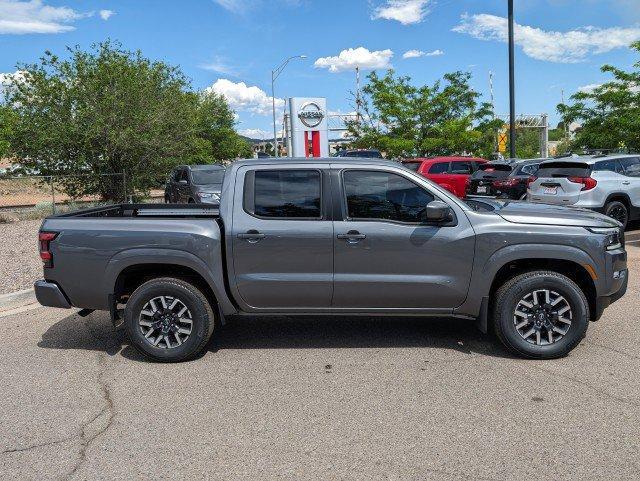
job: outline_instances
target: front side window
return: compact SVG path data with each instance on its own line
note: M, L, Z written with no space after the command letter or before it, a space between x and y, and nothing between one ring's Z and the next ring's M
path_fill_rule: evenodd
M347 208L347 214L350 219L375 219L415 223L423 222L427 203L434 201L434 196L424 189L402 176L392 173L376 171L358 171L352 170L343 172L343 179Z
M429 172L429 174L440 174L445 173L448 171L449 167L449 162L437 162L439 163L435 163L430 167Z
M628 157L619 159L622 165L623 169L626 176L635 177L640 177L640 158L636 157Z
M316 170L256 170L251 176L247 176L247 183L253 181L253 199L248 201L251 205L245 207L249 212L261 217L272 218L321 218L321 179L320 172Z

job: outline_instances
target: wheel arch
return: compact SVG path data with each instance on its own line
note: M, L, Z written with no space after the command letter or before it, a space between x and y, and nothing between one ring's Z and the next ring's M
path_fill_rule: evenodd
M235 313L236 309L226 293L222 266L218 269L212 269L200 259L194 255L184 251L165 249L131 249L120 253L110 260L105 271L105 292L109 293L110 300L116 301L124 295L130 294L134 289L147 280L156 277L174 277L189 281L201 289L209 299L223 314L230 314Z

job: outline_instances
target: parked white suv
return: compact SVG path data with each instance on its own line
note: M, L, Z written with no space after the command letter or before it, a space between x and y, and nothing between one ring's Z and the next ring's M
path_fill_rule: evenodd
M603 155L598 156L586 156L552 160L541 163L536 175L528 184L527 199L531 202L572 206L586 208L601 212L619 221L625 228L629 221L640 218L640 155Z

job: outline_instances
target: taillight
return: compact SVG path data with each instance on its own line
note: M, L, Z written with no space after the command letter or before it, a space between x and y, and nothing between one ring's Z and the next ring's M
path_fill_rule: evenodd
M532 183L536 181L537 179L537 177L535 176L531 176L526 179L526 183L527 187Z
M582 191L584 191L593 189L597 185L597 181L594 179L590 177L567 177L570 182L582 184L581 192Z
M516 178L509 178L511 179L497 180L492 183L493 187L500 188L513 187L519 184L519 180Z
M50 251L50 242L54 240L59 233L53 232L39 232L39 248L40 256L43 262L44 267L53 267L53 257Z

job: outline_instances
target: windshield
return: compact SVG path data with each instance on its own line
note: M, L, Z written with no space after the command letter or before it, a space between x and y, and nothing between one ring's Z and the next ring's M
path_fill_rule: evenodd
M415 172L417 172L421 164L421 162L403 162L403 166Z
M197 185L216 184L221 184L224 178L225 170L223 169L217 169L213 170L193 170L192 175L193 183Z
M591 169L589 165L585 163L571 162L550 162L541 164L539 169L536 174L538 178L554 178L577 177L590 177Z

